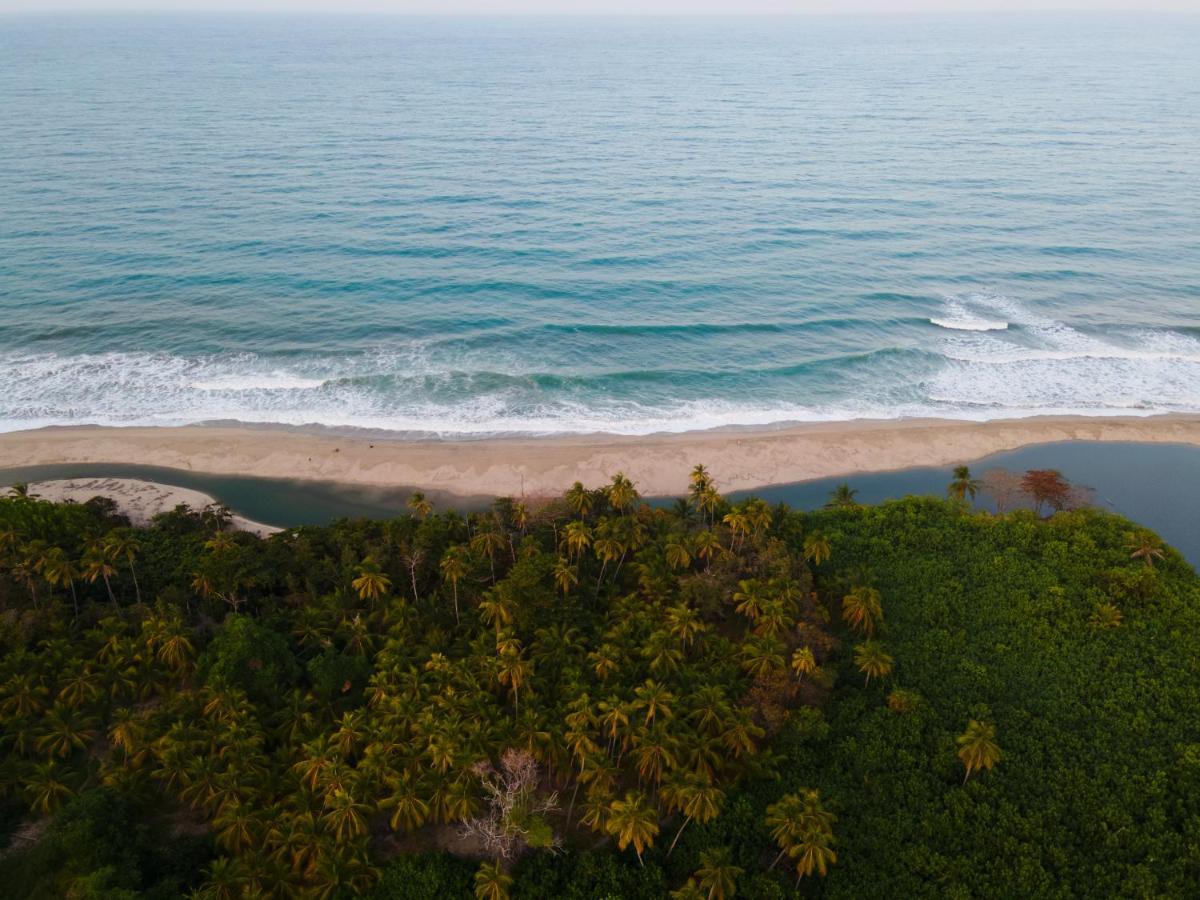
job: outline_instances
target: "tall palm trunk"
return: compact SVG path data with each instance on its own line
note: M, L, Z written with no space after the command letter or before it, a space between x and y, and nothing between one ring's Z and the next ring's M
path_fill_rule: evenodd
M580 784L579 780L577 778L572 794L566 818L566 822L568 827L570 826L573 810ZM582 773L582 767L581 769L581 775Z
M110 580L106 573L102 576L112 605L115 610L119 608L115 595L111 587Z
M691 816L686 816L669 848L668 852L668 856L672 853L679 839L687 825L691 822Z

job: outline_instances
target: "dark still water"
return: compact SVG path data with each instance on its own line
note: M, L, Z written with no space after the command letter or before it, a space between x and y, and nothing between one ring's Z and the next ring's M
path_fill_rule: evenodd
M1073 483L1095 489L1095 506L1123 515L1154 530L1196 565L1200 565L1200 446L1117 442L1059 442L992 455L969 463L976 478L994 467L1020 472L1030 469L1057 469ZM858 491L857 499L866 504L911 495L944 495L954 467L931 467L826 479L764 488L749 492L774 502L785 502L799 508L810 509L822 506L836 487L845 482ZM987 498L980 495L977 506L993 508Z
M1154 529L1196 565L1200 565L1200 447L1169 444L1067 442L1034 446L970 462L975 476L997 467L1018 471L1034 468L1056 468L1073 482L1096 490L1096 504ZM0 487L17 482L82 477L135 477L204 491L248 518L282 527L326 523L342 517L388 518L404 513L410 489L372 489L332 483L208 475L164 468L102 464L77 465L69 464L0 470ZM838 484L848 483L857 490L860 502L875 503L912 494L944 495L952 469L931 467L835 478L764 488L731 496L737 498L751 494L804 509L821 507ZM486 507L491 499L455 500L426 491L438 505L472 509Z

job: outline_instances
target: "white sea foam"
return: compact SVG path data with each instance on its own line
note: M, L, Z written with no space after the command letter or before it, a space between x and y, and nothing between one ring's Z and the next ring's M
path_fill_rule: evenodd
M1178 411L1191 411L1200 407L1200 340L1174 332L1139 329L1092 335L1068 324L1037 313L1002 295L977 294L965 299L972 306L995 310L1020 326L1019 333L962 335L947 338L938 350L947 361L925 384L929 401L952 408L971 407L1004 415L1068 411L1100 414Z
M943 316L929 318L930 323L947 330L968 331L986 331L1005 330L1010 326L1007 321L981 316L971 311L961 299L948 296L945 300L945 310Z
M942 318L935 318L929 320L931 324L950 330L981 331L1006 330L1009 326L1008 322L1003 322L965 317L956 319Z
M321 387L326 383L324 378L306 378L284 373L275 372L268 374L227 375L193 381L192 386L198 390L209 391L290 390L307 390Z
M996 294L946 299L951 318L966 316L1015 324L1010 329L950 329L932 346L837 364L837 394L825 387L817 400L788 375L709 397L634 394L640 387L613 388L604 372L578 373L562 389L546 387L529 361L494 353L472 357L413 342L361 353L280 358L241 354L182 357L164 353L52 354L0 354L0 430L88 423L110 425L171 425L217 420L365 428L448 436L478 436L502 433L558 434L599 432L637 434L850 419L931 416L974 420L1044 414L1148 414L1172 411L1200 411L1200 340L1187 334L1146 328L1088 332Z

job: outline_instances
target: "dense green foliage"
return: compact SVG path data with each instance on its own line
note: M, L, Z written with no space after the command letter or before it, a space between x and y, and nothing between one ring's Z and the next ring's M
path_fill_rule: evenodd
M421 497L397 520L297 529L265 540L226 531L222 511L175 511L147 529L129 529L105 503L59 507L21 496L0 500L0 721L5 754L1 819L14 837L0 864L0 880L17 896L209 896L542 897L791 896L799 877L805 896L1193 896L1200 892L1200 662L1191 649L1200 627L1200 581L1177 555L1117 517L1091 511L993 516L969 511L970 473L956 473L952 500L913 499L863 508L844 490L824 512L803 513L723 500L700 469L691 498L669 509L642 505L628 480L533 507L505 499L487 514L432 513Z

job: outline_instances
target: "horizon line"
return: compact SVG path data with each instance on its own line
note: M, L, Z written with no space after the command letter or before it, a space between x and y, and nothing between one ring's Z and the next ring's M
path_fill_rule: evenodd
M928 17L962 17L985 16L1005 17L1074 16L1174 16L1200 18L1200 10L1168 9L1054 7L1034 9L989 8L977 9L876 10L757 12L613 12L477 11L425 12L363 8L339 9L334 7L265 9L196 7L165 9L138 7L93 8L64 6L60 8L0 9L0 16L29 16L48 17L65 14L82 15L205 15L260 16L296 15L362 16L420 19L768 19L867 18L894 19Z

